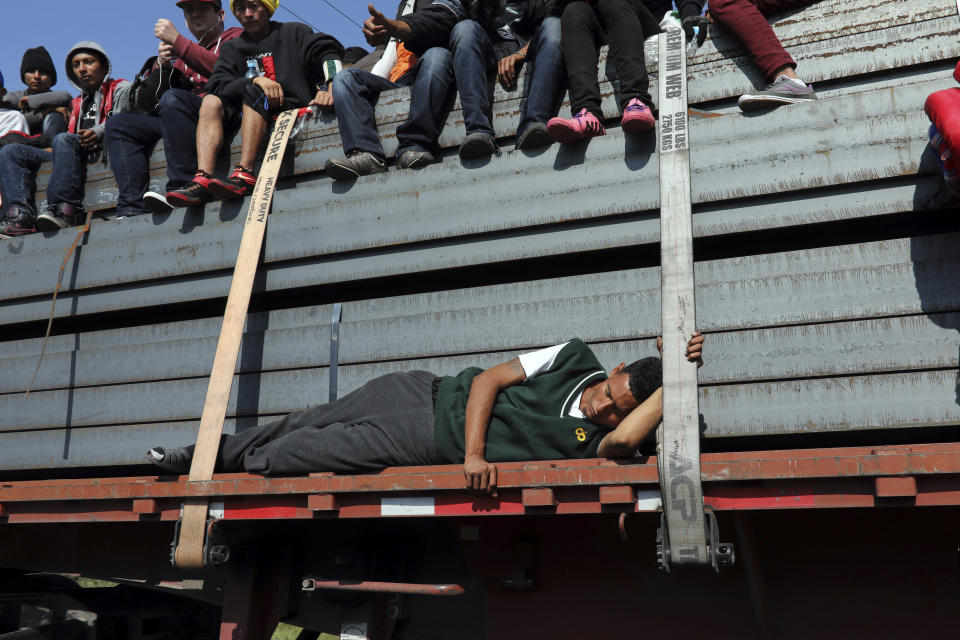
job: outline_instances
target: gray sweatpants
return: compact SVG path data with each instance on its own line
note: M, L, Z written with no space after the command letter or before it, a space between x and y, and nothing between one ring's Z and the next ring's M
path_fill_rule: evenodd
M333 402L293 413L277 421L245 430L235 435L223 436L219 460L223 471L246 471L265 475L292 474L326 471L344 473L376 470L391 466L425 465L436 464L433 387L436 375L422 370L389 374L373 379L358 389Z

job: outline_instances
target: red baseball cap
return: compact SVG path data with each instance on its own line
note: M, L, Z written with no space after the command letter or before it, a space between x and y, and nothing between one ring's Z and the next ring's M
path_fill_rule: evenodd
M189 2L204 2L209 3L215 5L217 10L222 10L221 0L179 0L175 5L181 8Z

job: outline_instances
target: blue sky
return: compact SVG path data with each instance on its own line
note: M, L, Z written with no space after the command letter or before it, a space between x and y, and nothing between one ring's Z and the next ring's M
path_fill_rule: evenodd
M25 88L18 76L22 54L27 48L43 45L50 51L58 72L58 84L53 88L78 93L65 78L64 59L72 45L81 40L95 40L105 48L113 63L113 77L132 79L147 58L156 54L158 41L153 34L153 27L159 17L170 19L184 36L190 35L184 24L182 11L176 7L175 0L98 0L94 2L77 2L73 0L3 0L3 33L0 66L7 90L17 90ZM288 8L319 30L335 36L346 46L362 46L369 50L358 27L352 24L322 0L281 0L280 7L273 17L281 22L298 20L284 9ZM360 23L368 16L366 0L329 0L334 5ZM380 9L393 13L396 8L396 0L381 1L374 4ZM229 12L229 0L223 0L227 26L240 26Z

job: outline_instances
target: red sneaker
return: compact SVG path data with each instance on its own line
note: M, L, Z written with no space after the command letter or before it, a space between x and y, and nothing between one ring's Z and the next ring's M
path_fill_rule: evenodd
M652 130L655 126L655 119L649 107L636 98L632 98L624 109L621 123L621 127L624 132L631 133L637 133Z
M215 200L208 187L211 181L211 175L202 170L198 170L195 175L192 181L178 189L170 191L165 194L166 200L169 205L174 208L187 207L196 207Z
M233 171L226 179L222 180L213 178L209 182L208 188L211 194L218 199L227 199L242 198L251 194L256 183L256 176L249 170L240 165L236 165Z
M581 109L573 118L551 118L547 125L547 130L552 138L558 142L574 142L597 136L601 136L606 132L597 117L585 109Z

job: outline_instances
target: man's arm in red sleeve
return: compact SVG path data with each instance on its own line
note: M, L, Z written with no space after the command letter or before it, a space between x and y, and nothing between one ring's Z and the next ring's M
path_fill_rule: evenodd
M173 45L173 50L176 56L191 70L198 73L206 78L210 77L219 56L219 47L213 47L213 51L205 48L180 34L176 39ZM242 29L236 28L230 28L223 33L219 40L221 46L225 42L242 33Z

